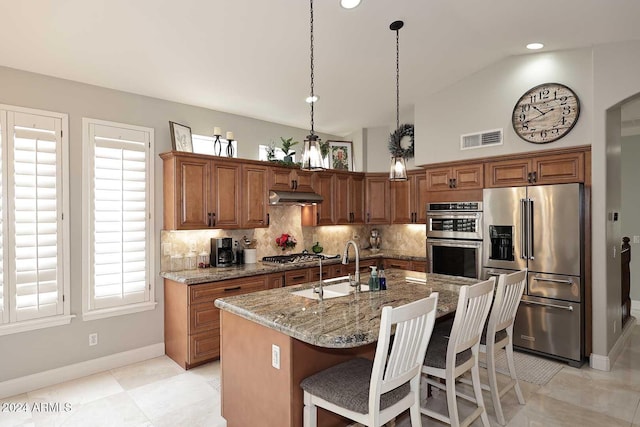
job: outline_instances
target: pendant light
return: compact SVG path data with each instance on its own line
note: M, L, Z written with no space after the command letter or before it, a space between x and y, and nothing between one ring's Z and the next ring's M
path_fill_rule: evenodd
M389 177L390 181L407 181L406 162L403 156L396 153L392 153ZM404 25L403 21L395 21L389 25L391 30L396 32L396 129L400 129L399 116L399 31Z
M304 141L304 147L302 157L302 162L301 169L308 170L318 170L323 169L323 164L320 146L320 138L315 134L314 127L314 106L317 98L314 92L314 43L313 26L314 22L313 9L313 0L310 0L310 95L308 99L311 107L310 112L310 119L311 124L310 133Z

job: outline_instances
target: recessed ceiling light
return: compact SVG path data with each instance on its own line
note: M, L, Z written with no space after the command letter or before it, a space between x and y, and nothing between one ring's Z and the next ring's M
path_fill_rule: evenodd
M309 96L304 100L308 103L317 102L319 100L319 96L315 95L312 97L313 96Z
M356 7L360 4L361 0L340 0L340 3L343 8L348 9L352 9Z
M526 48L531 50L535 50L542 49L544 46L544 44L537 42L533 43L530 43L526 45Z

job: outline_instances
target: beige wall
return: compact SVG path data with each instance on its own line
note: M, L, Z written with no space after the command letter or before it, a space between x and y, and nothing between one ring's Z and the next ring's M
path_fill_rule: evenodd
M157 308L152 311L86 322L81 319L82 286L81 245L84 235L81 226L82 143L81 122L83 117L95 118L155 128L155 167L156 173L155 208L157 248L162 224L162 163L157 154L171 150L168 121L174 121L190 126L193 133L211 135L214 126L233 131L238 141L239 157L257 159L257 146L284 136L302 140L309 131L239 116L122 92L16 70L0 67L0 103L65 113L69 114L70 143L69 166L70 179L71 313L78 316L68 325L0 337L0 365L9 369L0 369L0 382L68 365L163 342L163 290L162 281L158 274L160 267L160 250L156 252L156 271L152 275L156 291ZM99 345L88 347L88 333L99 333ZM334 136L321 134L322 139L341 139Z
M634 301L640 301L640 244L633 243L633 236L640 236L640 191L638 191L638 185L640 182L640 150L640 135L636 135L631 137L623 137L621 147L622 192L621 215L621 232L622 236L628 236L631 240L631 299Z

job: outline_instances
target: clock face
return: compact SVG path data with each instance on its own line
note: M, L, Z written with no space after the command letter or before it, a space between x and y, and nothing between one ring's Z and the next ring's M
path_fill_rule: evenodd
M545 83L528 90L518 101L513 109L512 124L515 131L523 140L533 143L547 143L555 141L569 133L578 120L580 109L579 99L571 89L564 85L556 83Z

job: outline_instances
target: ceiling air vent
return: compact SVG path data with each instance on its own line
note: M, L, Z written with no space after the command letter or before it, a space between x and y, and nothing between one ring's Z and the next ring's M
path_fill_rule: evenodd
M476 133L461 135L461 150L487 147L489 146L502 145L503 141L503 129L495 129L493 130L484 131Z

